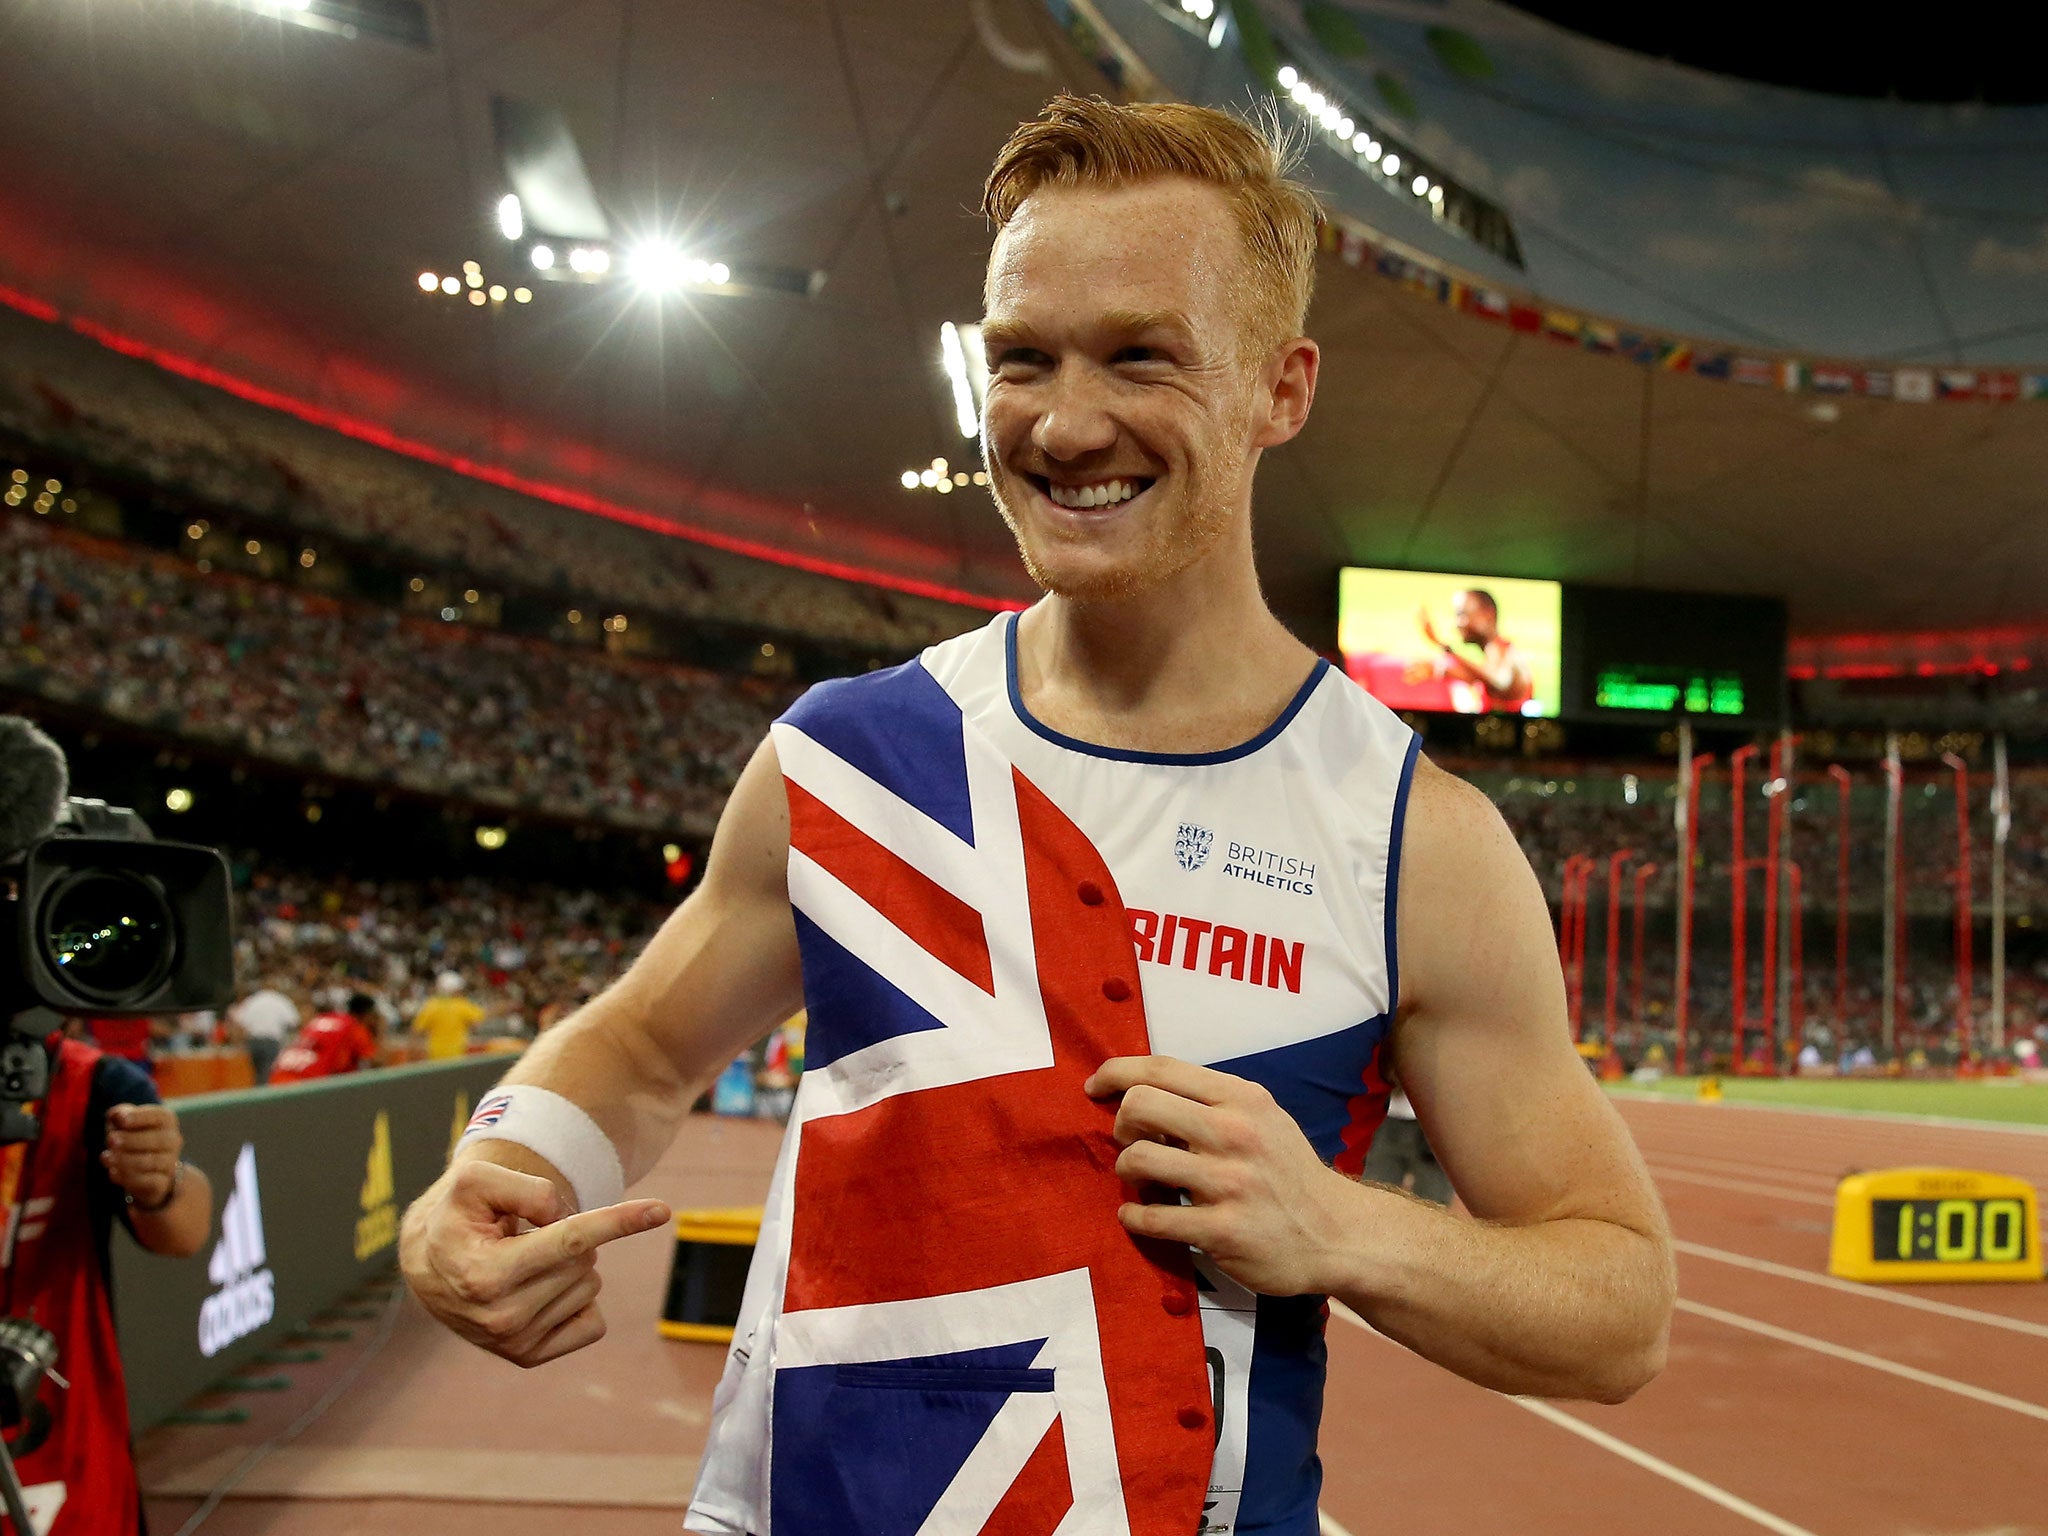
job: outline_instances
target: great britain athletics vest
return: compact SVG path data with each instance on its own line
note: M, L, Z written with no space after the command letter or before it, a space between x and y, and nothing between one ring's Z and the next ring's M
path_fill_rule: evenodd
M1110 1107L1087 1100L1078 1085L1106 1056L1154 1052L1207 1065L1266 1085L1327 1162L1355 1174L1386 1106L1379 1054L1396 998L1394 905L1402 814L1419 743L1395 715L1320 663L1276 722L1240 748L1198 755L1114 751L1064 737L1028 715L1017 686L1013 614L898 667L812 688L772 729L792 813L789 880L809 1011L806 1070L779 1158L687 1528L754 1535L1189 1536L1196 1532L1315 1536L1326 1301L1254 1296L1188 1249L1133 1241L1119 1226Z

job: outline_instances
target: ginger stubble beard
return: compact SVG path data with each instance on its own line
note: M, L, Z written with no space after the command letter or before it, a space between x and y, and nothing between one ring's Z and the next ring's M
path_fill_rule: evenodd
M1086 559L1062 563L1053 551L1034 550L1034 537L1005 494L1007 481L1013 476L1026 487L1026 494L1038 494L1028 479L1014 471L990 474L990 489L999 512L1012 533L1028 574L1042 590L1074 603L1101 603L1128 600L1168 583L1214 552L1229 532L1237 513L1236 496L1227 476L1213 472L1223 443L1248 440L1251 403L1246 391L1234 405L1232 419L1217 428L1214 444L1191 456L1187 467L1156 480L1146 495L1170 490L1175 506L1148 509L1139 550L1107 567ZM1084 534L1071 541L1085 549L1089 538ZM1055 534L1049 541L1056 547L1064 541ZM1081 567L1063 573L1063 563Z

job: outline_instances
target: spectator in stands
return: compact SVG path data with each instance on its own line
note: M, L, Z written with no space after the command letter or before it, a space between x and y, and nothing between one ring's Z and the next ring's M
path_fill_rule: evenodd
M457 1059L468 1051L470 1030L486 1017L485 1011L463 994L464 981L460 973L451 970L440 973L436 983L436 995L423 1004L414 1018L411 1030L425 1039L428 1060Z
M266 985L258 988L230 1010L229 1020L240 1035L250 1055L256 1084L268 1083L274 1065L285 1043L299 1027L301 1015L297 1005L277 987Z
M160 1028L148 1017L95 1017L82 1020L82 1036L105 1055L135 1064L146 1077L153 1076L153 1050Z
M282 1084L345 1074L378 1064L381 1024L376 999L360 991L349 996L345 1012L325 1012L314 1017L299 1032L293 1043L278 1055L269 1081Z

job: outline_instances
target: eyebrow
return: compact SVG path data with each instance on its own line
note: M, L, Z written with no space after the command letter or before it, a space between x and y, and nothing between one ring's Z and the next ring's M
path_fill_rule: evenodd
M1184 315L1172 310L1142 311L1116 308L1104 313L1095 328L1110 333L1127 336L1163 332L1184 340L1192 338L1192 329ZM1033 337L1033 328L1020 320L984 319L980 327L985 349L996 350L1028 343Z

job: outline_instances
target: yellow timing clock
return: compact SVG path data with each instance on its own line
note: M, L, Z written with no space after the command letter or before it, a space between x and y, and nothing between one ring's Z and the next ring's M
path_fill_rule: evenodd
M1829 1272L1839 1277L1866 1282L2040 1281L2043 1271L2036 1190L2020 1179L1988 1172L1939 1168L1900 1168L1855 1174L1842 1180L1837 1189Z

